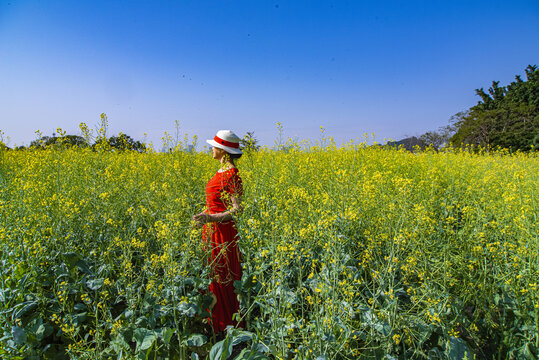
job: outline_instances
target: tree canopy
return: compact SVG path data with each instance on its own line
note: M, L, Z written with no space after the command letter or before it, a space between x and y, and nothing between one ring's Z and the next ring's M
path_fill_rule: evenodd
M123 151L128 150L132 150L140 152L145 152L147 149L145 144L139 141L135 140L128 135L119 132L119 135L106 138L106 142L109 148L118 150ZM98 142L92 146L97 146Z
M451 138L451 142L456 145L463 145L470 144L482 146L507 148L514 151L518 150L527 151L535 149L539 146L539 70L537 65L530 65L525 69L526 81L517 75L512 83L506 86L500 86L499 81L494 81L486 93L483 88L476 89L476 94L482 98L478 103L467 111L457 114L454 124L457 130Z
M29 147L39 148L43 148L53 146L51 145L76 146L83 147L87 146L84 138L80 136L76 135L65 135L57 136L54 133L53 136L43 136L40 138L31 142Z
M33 148L44 149L52 146L63 147L72 147L70 146L85 147L90 146L93 148L99 147L104 150L115 150L120 151L131 150L141 152L145 152L147 149L145 144L132 138L128 135L119 132L119 135L106 138L105 137L99 138L92 144L88 143L85 138L77 135L64 135L56 136L56 133L51 136L43 136L38 139L31 142L28 148ZM17 148L22 150L26 148L22 146Z

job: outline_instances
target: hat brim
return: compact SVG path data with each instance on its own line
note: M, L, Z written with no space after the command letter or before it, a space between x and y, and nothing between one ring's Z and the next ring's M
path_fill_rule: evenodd
M216 141L212 140L206 140L206 142L212 146L219 148L220 148L231 154L240 154L244 153L240 150L242 149L236 148L228 147L218 143Z

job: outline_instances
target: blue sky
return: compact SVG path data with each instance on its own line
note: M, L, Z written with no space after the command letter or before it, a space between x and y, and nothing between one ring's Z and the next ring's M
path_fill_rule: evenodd
M283 124L285 137L315 140L320 136L320 125L339 142L362 137L363 133L375 133L378 140L416 135L446 125L452 115L478 103L474 88L488 88L494 79L506 85L529 64L539 64L539 1L359 1L274 1L256 0L232 1L112 1L0 0L0 128L10 139L10 145L27 144L34 139L36 129L49 136L58 126L73 134L79 134L78 123L96 126L102 111L108 115L110 136L121 131L141 140L144 134L159 147L163 131L174 132L174 120L179 120L182 133L197 134L202 140L212 137L218 129L231 129L240 135L252 130L263 144L272 145L277 136L277 121Z

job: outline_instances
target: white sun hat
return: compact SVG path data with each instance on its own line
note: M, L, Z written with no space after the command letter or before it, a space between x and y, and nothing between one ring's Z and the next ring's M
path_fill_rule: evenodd
M212 140L206 140L206 142L212 146L222 149L231 154L242 154L242 152L238 145L240 140L238 136L229 130L219 130L215 136Z

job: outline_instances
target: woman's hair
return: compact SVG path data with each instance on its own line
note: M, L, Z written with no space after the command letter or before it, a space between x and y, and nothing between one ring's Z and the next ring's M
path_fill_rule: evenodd
M240 157L241 159L242 154L232 154L227 152L227 153L230 158L230 159L235 160L239 159Z

